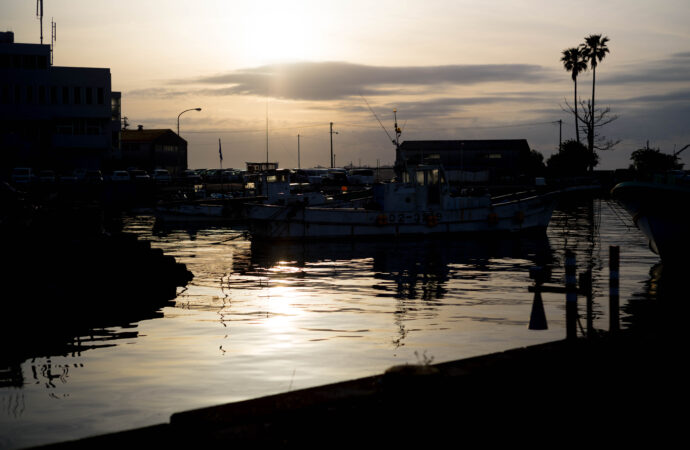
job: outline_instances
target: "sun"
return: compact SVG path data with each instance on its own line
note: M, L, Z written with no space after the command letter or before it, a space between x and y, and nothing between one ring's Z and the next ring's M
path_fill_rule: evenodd
M318 20L315 13L307 8L296 6L290 2L276 1L263 1L253 5L246 11L247 15L242 34L242 46L245 58L256 64L262 64L313 59L321 51Z

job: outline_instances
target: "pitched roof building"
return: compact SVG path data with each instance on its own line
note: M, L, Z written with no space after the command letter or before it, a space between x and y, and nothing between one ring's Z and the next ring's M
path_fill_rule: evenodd
M136 167L150 172L157 168L167 169L172 174L179 174L187 168L187 142L173 131L169 129L145 129L141 126L136 130L121 130L121 146L122 158L119 164L121 168Z
M521 139L513 140L447 140L405 141L398 148L396 152L396 167L429 163L442 164L451 183L510 183L517 182L525 173L530 161L530 148L526 140Z

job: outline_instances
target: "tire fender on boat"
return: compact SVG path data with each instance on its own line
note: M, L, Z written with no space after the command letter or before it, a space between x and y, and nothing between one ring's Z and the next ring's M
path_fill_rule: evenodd
M427 226L432 227L436 226L438 223L438 218L436 215L432 214L428 214L427 216L426 214L426 222Z
M517 211L514 216L514 219L516 223L521 224L524 222L524 212L522 211Z
M496 213L492 212L490 213L489 213L487 218L488 222L490 225L494 225L498 223L498 216Z
M379 214L376 218L376 223L378 226L382 226L387 224L388 222L388 220L385 214Z

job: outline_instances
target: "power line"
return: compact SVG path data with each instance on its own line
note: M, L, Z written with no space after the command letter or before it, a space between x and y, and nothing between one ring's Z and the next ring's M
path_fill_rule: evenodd
M416 130L465 130L488 129L513 128L528 127L555 124L559 121L549 121L547 122L537 122L516 124L477 126L451 126L453 125L438 127L423 127L413 126L412 128ZM188 134L215 134L220 133L233 134L266 132L265 128L257 129L212 130L189 130L185 132ZM307 128L326 127L329 123L314 123L312 124L305 124L281 127L272 127L271 130L287 130ZM357 128L369 128L371 129L380 128L375 126L356 122L338 122L342 125Z

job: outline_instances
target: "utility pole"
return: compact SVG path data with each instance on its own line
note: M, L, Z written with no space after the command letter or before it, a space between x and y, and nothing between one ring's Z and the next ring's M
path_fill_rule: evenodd
M563 119L560 119L558 122L558 148L560 151L562 144L563 146Z
M300 136L299 134L297 135L298 139L298 150L297 154L298 164L298 169L300 169Z
M330 167L333 168L335 167L335 163L333 151L333 134L338 134L338 132L337 131L333 132L333 122L330 122Z

